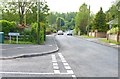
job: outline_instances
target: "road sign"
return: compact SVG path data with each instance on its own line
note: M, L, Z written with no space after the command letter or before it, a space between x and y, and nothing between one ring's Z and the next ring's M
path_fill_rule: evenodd
M21 34L17 33L8 33L8 34L10 38L9 37L10 41L11 44L11 36L16 36L16 43L18 43L18 36Z
M8 33L9 36L19 36L21 34L17 33Z

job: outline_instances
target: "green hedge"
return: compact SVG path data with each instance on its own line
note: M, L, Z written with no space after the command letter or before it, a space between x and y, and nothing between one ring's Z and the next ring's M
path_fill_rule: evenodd
M0 30L1 31L5 33L3 34L8 34L10 32L16 32L17 30L16 23L14 22L10 22L6 20L0 20L0 25L1 23Z

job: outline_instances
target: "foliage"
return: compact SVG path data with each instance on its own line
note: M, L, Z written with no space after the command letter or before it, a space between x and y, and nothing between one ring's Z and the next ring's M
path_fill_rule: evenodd
M99 38L100 41L108 43L112 43L115 44L120 45L120 42L112 41L114 40L109 40L101 38L100 40Z
M59 17L56 19L57 27L58 30L62 28L61 27L65 25L65 22L63 18Z
M55 14L54 12L51 12L48 17L48 23L49 23L49 25L51 25L51 28L54 28L56 30L57 29L57 25L60 25L60 21L59 24L56 23L56 19L60 17L60 18L63 18L64 19L64 26L61 27L60 29L63 29L63 30L73 29L75 27L75 19L74 19L75 18L76 12L69 12L69 13L58 13L56 12ZM62 25L62 24L61 25Z
M115 4L113 4L106 13L106 21L109 22L109 21L114 19L118 17L118 13L117 8Z
M100 32L106 32L107 31L106 22L106 16L102 9L102 7L101 7L99 12L97 13L95 18L94 21L94 29L96 29Z
M52 33L52 29L50 28L46 28L46 33L47 35Z
M75 24L76 26L75 27L80 29L82 33L86 33L86 27L88 25L89 9L87 9L87 5L84 3L82 6L80 6L79 11L77 14L75 18ZM77 29L76 29L77 30ZM78 32L78 31L77 32Z
M39 40L40 40L40 44L43 44L44 42L44 31L43 27L45 27L41 25L44 23L40 23L41 26L40 29L41 27L40 32L40 39L38 39L38 23L33 23L32 25L31 32L30 36L31 34L31 40L30 38L31 42L37 43L38 41Z
M118 27L114 27L116 28L113 28L107 31L107 34L117 34L119 32L119 28Z
M16 23L14 22L10 22L6 20L0 20L0 24L2 24L2 26L0 28L2 28L2 30L1 31L5 33L3 34L8 34L10 32L16 32L17 30Z

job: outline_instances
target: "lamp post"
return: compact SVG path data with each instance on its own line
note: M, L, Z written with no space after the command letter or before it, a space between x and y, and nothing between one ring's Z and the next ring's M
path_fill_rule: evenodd
M37 4L38 10L37 20L38 24L38 36L37 41L39 45L40 43L40 0L38 0L38 6Z

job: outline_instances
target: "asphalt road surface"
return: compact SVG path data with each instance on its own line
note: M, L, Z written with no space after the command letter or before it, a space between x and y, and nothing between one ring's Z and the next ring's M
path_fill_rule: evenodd
M101 45L96 43L90 42L81 38L74 37L72 36L62 35L58 35L55 37L57 42L60 49L59 52L53 54L42 56L33 57L25 58L21 58L9 60L0 60L1 65L2 63L2 67L0 70L0 75L1 73L3 77L74 77L72 78L81 77L118 77L118 50L114 48ZM23 48L21 48L21 50L26 50ZM33 53L34 51L33 49L33 51L31 50Z

